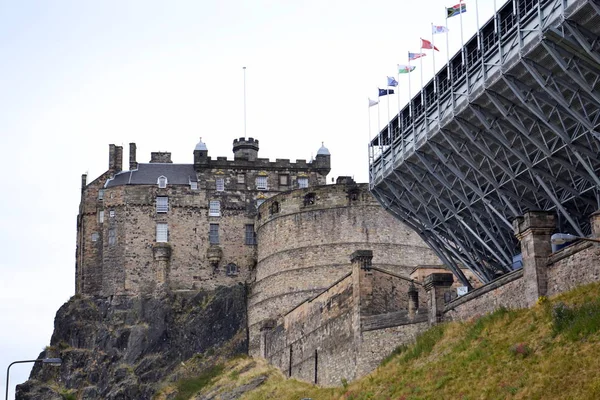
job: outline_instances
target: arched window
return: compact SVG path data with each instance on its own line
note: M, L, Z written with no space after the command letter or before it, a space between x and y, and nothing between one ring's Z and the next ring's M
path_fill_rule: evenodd
M238 266L234 263L228 263L226 267L226 275L229 276L237 276L238 274Z
M168 182L167 181L167 177L163 176L160 176L157 181L158 187L161 188L166 188Z
M271 215L279 213L280 209L279 203L275 201L275 202L272 203L270 207L270 213Z

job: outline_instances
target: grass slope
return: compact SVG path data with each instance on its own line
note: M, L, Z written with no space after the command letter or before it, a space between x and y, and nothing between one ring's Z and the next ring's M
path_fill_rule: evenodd
M591 284L551 299L542 298L534 308L523 310L500 309L492 314L470 322L442 324L427 331L411 346L398 348L376 371L357 381L335 388L321 388L291 379L286 379L271 367L261 365L262 373L268 375L266 382L254 390L245 393L242 399L249 400L275 399L280 400L298 400L302 398L348 400L379 399L383 400L456 399L600 399L600 284ZM233 361L225 367L226 374L243 380L244 374L252 374L251 369L236 375L226 371L239 368L239 363L247 363L249 359Z

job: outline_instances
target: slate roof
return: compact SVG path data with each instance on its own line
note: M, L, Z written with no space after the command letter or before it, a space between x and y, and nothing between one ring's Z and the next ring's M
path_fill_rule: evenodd
M155 185L159 177L163 176L167 177L168 185L189 185L190 181L195 182L197 181L196 175L193 164L152 163L140 163L137 170L125 171L121 172L115 175L113 179L109 179L106 183L105 188L123 185L146 185L150 184Z

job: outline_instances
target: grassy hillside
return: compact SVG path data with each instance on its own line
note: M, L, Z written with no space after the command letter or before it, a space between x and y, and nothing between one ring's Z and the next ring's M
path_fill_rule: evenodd
M412 346L399 348L372 374L353 383L340 382L339 388L325 389L293 380L288 380L263 362L244 358L236 359L222 365L222 372L206 382L200 393L211 393L208 397L192 396L187 398L219 398L218 393L225 393L253 382L265 381L254 389L246 385L242 399L251 400L269 399L286 400L309 398L316 400L404 399L600 399L600 284L592 284L549 300L542 297L534 308L526 310L511 310L501 309L492 314L471 322L442 324L429 330Z

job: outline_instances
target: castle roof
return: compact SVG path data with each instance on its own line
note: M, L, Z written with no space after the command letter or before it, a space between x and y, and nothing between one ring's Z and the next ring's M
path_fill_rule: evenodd
M202 138L200 138L200 140L197 145L196 144L195 150L206 151L208 150L206 145L203 141L202 143Z
M160 176L166 176L169 185L189 185L190 181L195 183L197 180L193 164L152 163L139 163L137 169L129 171L125 171L117 174L106 182L105 188L124 185L150 185L157 184L157 181Z

